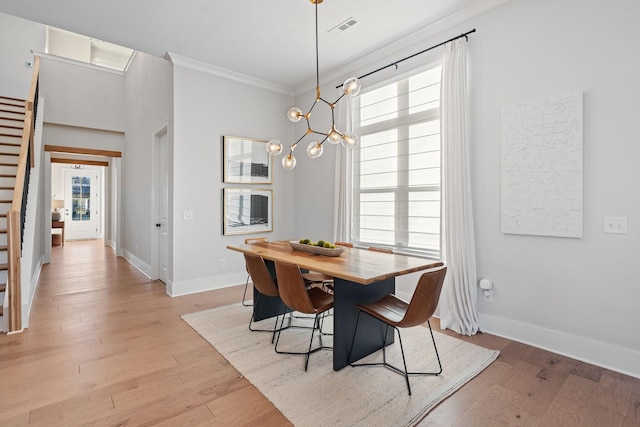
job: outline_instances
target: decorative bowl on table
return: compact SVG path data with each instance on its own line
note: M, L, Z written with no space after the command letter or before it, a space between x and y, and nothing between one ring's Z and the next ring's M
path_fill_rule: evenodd
M325 256L336 257L341 255L344 250L344 247L327 248L314 245L300 243L299 241L288 241L292 249Z

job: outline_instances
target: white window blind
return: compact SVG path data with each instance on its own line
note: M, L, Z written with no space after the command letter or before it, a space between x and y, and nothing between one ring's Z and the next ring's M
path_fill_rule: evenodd
M439 116L441 67L438 66L361 94L355 101L355 131L360 137L360 144L354 149L353 162L354 179L352 237L355 243L364 246L387 246L397 251L423 254L439 258L440 250L440 123Z

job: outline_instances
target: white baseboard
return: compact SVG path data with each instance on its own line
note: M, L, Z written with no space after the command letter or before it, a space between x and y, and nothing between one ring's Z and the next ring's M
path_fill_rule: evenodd
M484 332L503 337L515 341L547 350L562 355L640 379L640 352L629 349L608 344L525 323L491 315L480 313L479 317L480 329Z
M151 279L152 275L152 271L151 266L145 263L130 252L123 248L123 256L126 260L140 271L146 276Z
M167 283L167 293L173 297L229 287L245 283L246 279L246 272L234 273L223 275L171 283Z

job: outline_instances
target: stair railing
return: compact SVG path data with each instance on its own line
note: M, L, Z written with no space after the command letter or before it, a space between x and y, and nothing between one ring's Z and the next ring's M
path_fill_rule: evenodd
M21 274L21 260L27 199L29 185L30 169L35 166L34 157L34 138L38 97L39 64L40 58L35 56L34 69L28 98L25 102L25 118L12 203L7 215L7 243L8 265L8 281L5 296L8 302L8 333L15 332L22 330Z

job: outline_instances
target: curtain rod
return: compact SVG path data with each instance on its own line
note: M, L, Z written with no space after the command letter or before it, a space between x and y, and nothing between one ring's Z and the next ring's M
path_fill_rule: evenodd
M413 54L397 61L395 61L387 65L365 74L357 78L360 79L369 76L392 66L396 66L400 63L407 60L431 50L441 46L445 44L458 39L464 37L468 40L468 35L472 33L476 32L476 28L445 41ZM341 84L335 87L337 89L341 88L344 84Z

